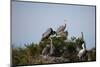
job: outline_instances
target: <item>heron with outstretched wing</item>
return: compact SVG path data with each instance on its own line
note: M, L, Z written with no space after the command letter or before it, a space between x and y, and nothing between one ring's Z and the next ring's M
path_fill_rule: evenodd
M64 32L64 31L66 27L66 23L65 25L61 25L57 30L56 33Z
M63 32L64 32L64 31L66 28L66 24L67 20L64 20L65 24L60 26L56 31L57 34Z
M57 32L53 31L53 29L52 28L48 28L47 31L42 34L42 38L41 41L45 40L43 39L47 39L51 36L49 35L53 35Z

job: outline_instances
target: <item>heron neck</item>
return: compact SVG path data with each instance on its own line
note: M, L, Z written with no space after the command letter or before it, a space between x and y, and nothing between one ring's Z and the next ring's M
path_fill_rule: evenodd
M51 40L51 46L52 44L52 38Z
M50 37L50 43L52 48L52 43L53 45L52 40L52 39Z
M83 44L82 48L85 49L86 49L85 44Z

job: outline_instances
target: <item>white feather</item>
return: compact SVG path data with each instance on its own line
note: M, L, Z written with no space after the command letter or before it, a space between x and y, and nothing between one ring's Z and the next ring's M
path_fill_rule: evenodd
M80 50L77 56L80 58L86 53L86 49L84 44L83 42L82 47L83 49Z

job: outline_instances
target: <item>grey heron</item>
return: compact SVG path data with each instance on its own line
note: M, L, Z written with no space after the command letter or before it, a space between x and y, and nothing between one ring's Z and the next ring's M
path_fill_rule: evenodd
M55 53L55 48L52 41L52 38L50 36L50 55L54 55Z
M58 28L56 32L57 34L61 32L65 32L64 31L66 27L66 24L62 25Z
M54 32L52 28L49 28L46 30L47 31L42 34L42 38L41 41L45 40L43 39L47 39L51 36L49 35L53 35L56 34L55 30Z
M55 47L53 45L51 36L50 38L49 36L50 40L50 44L47 44L45 48L43 49L42 54L44 58L48 58L48 56L53 56L55 53Z

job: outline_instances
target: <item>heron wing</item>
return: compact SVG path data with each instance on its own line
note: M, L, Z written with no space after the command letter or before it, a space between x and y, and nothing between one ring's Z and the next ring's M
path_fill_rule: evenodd
M85 52L83 49L79 51L81 52L78 53L78 55L80 58Z
M45 37L50 35L51 31L50 27L42 36Z
M56 33L58 33L64 30L64 26L63 25L61 26L57 29Z

